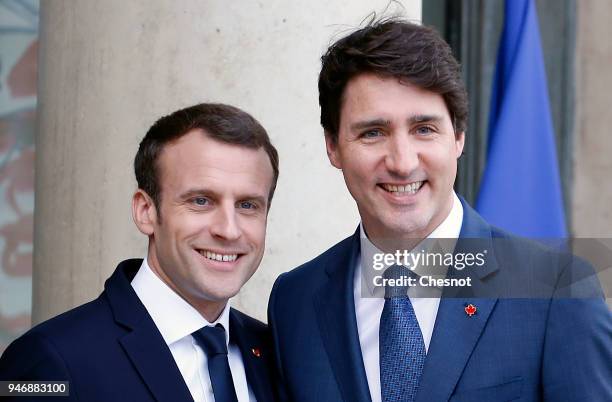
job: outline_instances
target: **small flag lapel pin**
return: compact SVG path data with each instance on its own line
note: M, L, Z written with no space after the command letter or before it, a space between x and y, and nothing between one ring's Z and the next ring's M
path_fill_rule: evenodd
M467 316L471 317L476 314L477 310L476 306L472 304L468 304L464 309Z
M252 353L255 357L261 357L261 350L258 348L255 347L251 349Z

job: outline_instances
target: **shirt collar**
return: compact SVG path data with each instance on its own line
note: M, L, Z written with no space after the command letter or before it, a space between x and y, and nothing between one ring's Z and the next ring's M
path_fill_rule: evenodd
M463 207L456 193L453 190L453 204L450 213L442 222L439 226L434 229L427 239L450 239L447 241L442 241L444 247L449 253L453 251L461 230L463 218ZM382 253L369 239L363 227L363 223L360 223L360 230L361 256L357 272L361 280L365 280L367 287L361 286L362 292L365 291L370 295L376 295L377 291L382 291L384 295L384 289L375 289L373 283L373 279L375 275L381 275L383 271L377 272L372 269L363 270L363 263L367 261L370 262L374 261L374 254L378 253ZM421 276L427 273L416 267L414 273Z
M214 326L219 323L225 328L226 342L229 345L229 318L230 304L228 300L218 319L212 323L207 321L197 310L175 292L153 272L145 257L140 268L131 283L137 295L143 304L159 330L167 345L171 344L206 326Z

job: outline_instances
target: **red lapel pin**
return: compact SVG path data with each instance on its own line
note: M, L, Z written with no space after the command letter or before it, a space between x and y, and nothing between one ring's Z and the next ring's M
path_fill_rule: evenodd
M466 314L470 317L472 317L475 313L476 315L477 310L476 306L472 304L468 304L464 309Z
M254 356L259 357L257 358L261 357L261 352L259 348L252 348L251 350Z

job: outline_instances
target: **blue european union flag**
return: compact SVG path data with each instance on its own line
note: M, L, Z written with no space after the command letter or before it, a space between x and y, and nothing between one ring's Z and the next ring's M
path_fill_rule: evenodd
M507 0L505 4L505 23L498 54L492 97L488 139L487 162L476 205L477 210L492 224L519 235L530 237L549 238L561 238L567 235L553 128L548 97L546 76L539 33L537 11L533 0Z

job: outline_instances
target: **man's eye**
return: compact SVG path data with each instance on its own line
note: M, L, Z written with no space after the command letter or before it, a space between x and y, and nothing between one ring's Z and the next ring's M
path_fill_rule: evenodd
M373 130L369 130L362 133L361 136L363 138L375 138L383 135L383 134L380 130L374 129Z
M429 126L421 126L416 129L416 133L423 136L428 135L434 132L433 128Z
M256 209L256 205L252 202L248 201L244 201L239 203L240 208L245 209Z
M193 199L194 204L198 205L199 206L204 206L208 204L209 202L209 200L207 198L203 197L197 197Z

